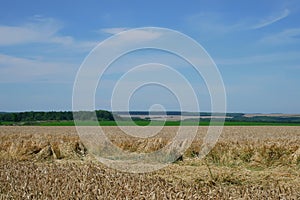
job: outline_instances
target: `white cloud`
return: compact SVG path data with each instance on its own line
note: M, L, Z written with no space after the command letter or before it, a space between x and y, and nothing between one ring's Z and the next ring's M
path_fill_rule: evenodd
M12 26L0 25L0 45L13 45L20 44L37 42L48 43L60 43L64 44L65 42L69 43L73 41L72 37L60 36L56 33L62 28L61 24L57 21L51 18L43 18L37 17L30 22L20 25L16 26Z
M192 28L199 31L203 33L207 33L215 35L220 35L231 32L255 29L259 29L268 26L277 22L289 16L290 12L291 13L289 9L284 9L282 11L265 15L261 17L253 17L249 18L246 16L242 16L238 19L230 19L229 17L222 13L210 12L206 12L187 16L186 21Z
M130 33L126 33L119 35L118 34L115 38L116 41L117 39L119 43L121 41L125 43L130 42L137 42L150 41L158 38L163 35L162 34L161 32L154 29L153 30L139 29L134 29L130 30ZM102 30L106 30L102 32L113 34L116 33L119 33L123 31L129 30L130 29L122 28L112 28L108 29L100 29Z
M71 82L75 76L76 68L74 64L60 62L48 62L35 59L29 59L16 57L3 54L0 54L0 82L30 82L34 81L51 82Z
M128 30L128 28L122 27L119 27L115 28L109 28L99 29L101 30L96 32L98 32L112 34L116 34L126 30Z
M250 64L275 63L288 61L290 62L299 60L299 56L300 52L296 52L287 52L268 54L262 55L258 55L242 57L238 57L226 59L216 59L216 63L219 65L241 65Z
M292 44L299 43L300 41L300 28L296 28L292 29L288 29L281 32L270 35L265 37L260 40L261 43L276 44Z
M153 40L159 38L162 34L161 32L153 30L152 31L144 30L137 30L139 29L132 31L131 34L126 34L119 36L122 38L119 38L123 41L131 42L132 41L146 41Z
M61 45L65 47L72 48L76 50L85 51L90 50L99 42L93 41L76 41L72 36L64 35L59 34L59 31L63 28L62 23L52 18L43 18L39 16L35 16L32 20L23 24L19 25L12 26L4 25L0 25L0 46L8 46L26 44L37 43L54 44Z
M105 41L101 44L101 48L108 48L112 51L124 52L128 50L126 49L131 49L138 44L147 46L148 45L155 40L160 38L164 35L161 31L157 30L153 29L149 30L145 29L134 29L127 31L129 32L124 32L120 34L114 35L108 40ZM105 53L113 53L109 51Z
M214 12L204 12L206 13L201 13L188 16L186 19L187 22L193 29L198 30L201 32L208 32L211 34L223 34L238 29L240 25L235 23L229 23L224 21L225 16L222 16L222 14Z
M287 9L283 10L282 12L271 15L266 18L261 20L258 24L252 26L251 28L253 29L257 29L265 27L270 25L274 23L287 17L290 13L291 12Z

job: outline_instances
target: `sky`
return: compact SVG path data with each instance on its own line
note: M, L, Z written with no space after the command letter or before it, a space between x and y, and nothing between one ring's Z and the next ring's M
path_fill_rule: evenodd
M118 1L114 0L108 1L28 1L2 0L0 10L0 111L37 111L72 110L72 95L74 82L78 71L85 58L96 45L121 31L143 27L161 27L179 31L197 41L207 52L214 61L222 77L226 91L228 112L261 113L300 113L300 3L296 0L263 0L243 1L235 0L221 1L211 0L185 1L173 0L159 1L155 0L147 1ZM201 111L210 111L210 97L202 78L195 75L192 66L167 52L145 50L140 52L133 52L121 58L109 68L103 78L103 84L99 84L96 95L96 108L111 110L111 97L114 86L126 70L139 64L151 62L166 63L176 69L189 80L199 100ZM166 110L178 110L179 103L170 90L153 85L144 87L136 91L130 101L130 110L150 110L151 105L162 104ZM139 39L147 38L147 33ZM164 75L163 71L156 74Z

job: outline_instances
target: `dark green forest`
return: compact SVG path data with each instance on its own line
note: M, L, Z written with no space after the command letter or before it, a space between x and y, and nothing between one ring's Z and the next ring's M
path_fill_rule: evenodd
M34 111L29 112L7 113L0 113L0 121L13 122L18 122L39 121L66 121L73 120L75 115L75 117L79 120L88 120L109 121L113 121L114 119L112 113L108 111L100 110L96 110L96 117L94 112L90 111L84 111L74 112L74 113L70 111L62 111L40 112L32 112Z

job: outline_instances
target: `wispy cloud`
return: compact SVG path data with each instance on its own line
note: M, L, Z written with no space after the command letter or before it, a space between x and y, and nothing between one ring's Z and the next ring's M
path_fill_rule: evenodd
M56 20L49 18L34 17L30 22L27 22L21 25L15 26L0 25L0 45L15 45L19 44L39 42L40 43L49 43L68 44L73 43L73 38L69 36L62 36L58 35L58 31L62 28L62 24Z
M257 29L265 27L270 25L287 17L290 13L291 12L287 9L285 9L279 13L273 14L269 16L264 19L263 19L258 23L252 26L251 29Z
M116 34L126 30L128 30L128 28L124 27L118 27L114 28L107 28L101 29L98 31L96 32L105 33L112 34Z
M15 26L7 25L0 25L0 46L8 46L28 44L36 43L53 44L61 45L65 47L75 48L81 50L86 51L84 50L89 50L97 44L96 42L92 41L77 41L71 36L66 35L62 35L59 33L63 27L63 24L59 21L52 18L44 18L40 16L34 16L32 19L20 25L13 25Z
M115 35L107 41L102 44L102 48L113 48L117 47L118 51L121 52L121 50L127 51L128 48L137 45L135 44L139 44L143 43L144 46L147 42L151 42L163 36L163 32L153 29L133 29L129 31L131 32L126 32L119 34Z
M230 18L228 14L213 12L205 12L197 14L190 15L185 18L188 25L194 29L204 33L209 33L215 35L220 35L236 31L252 30L257 29L263 28L273 24L289 16L291 12L289 9L285 9L280 11L261 15L263 16L254 17L241 16L240 20L236 18L234 19Z
M101 29L98 31L96 32L101 33L116 34L130 29L130 34L126 34L118 35L117 37L119 41L120 39L124 42L129 41L146 41L155 39L161 36L162 34L154 29L153 30L139 29L132 29L131 31L130 28L122 27L115 27L111 28L107 28Z
M7 82L11 83L22 82L70 82L72 81L76 71L76 67L74 64L59 62L49 62L35 59L31 59L23 58L1 54L0 55L0 82Z
M237 30L240 25L236 23L229 23L224 20L224 18L223 14L214 12L202 12L204 13L195 14L187 16L186 21L187 23L192 29L201 31L202 32L208 32L211 34L222 34L235 30Z
M236 66L236 65L240 66L250 64L266 64L284 62L290 62L294 61L296 62L300 60L299 56L300 52L296 51L292 52L288 52L274 53L262 55L255 55L251 56L239 57L224 59L216 59L216 63L220 65L229 66ZM285 67L288 65L284 65Z
M295 28L293 29L287 29L281 32L270 35L265 37L260 40L261 43L274 44L272 45L285 44L299 44L300 40L300 28Z
M155 39L159 38L162 34L161 32L154 30L141 30L137 29L133 31L132 30L131 34L127 34L120 36L122 40L127 41L146 41Z

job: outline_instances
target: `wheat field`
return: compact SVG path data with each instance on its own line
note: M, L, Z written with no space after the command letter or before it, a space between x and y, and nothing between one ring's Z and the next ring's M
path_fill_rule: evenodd
M0 126L0 199L300 199L300 127L279 127L275 126L245 127L234 126L230 127L224 127L223 132L217 143L210 153L203 160L197 157L203 139L208 127L200 127L195 138L189 149L185 153L182 160L179 160L160 170L149 173L130 173L122 172L109 168L97 161L81 141L74 127ZM112 142L125 151L149 153L158 150L168 143L176 133L178 127L164 127L158 135L147 139L136 138L126 135L117 127L103 127L104 131Z

